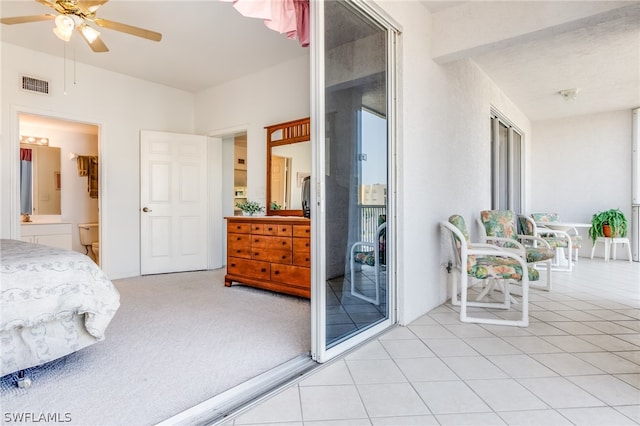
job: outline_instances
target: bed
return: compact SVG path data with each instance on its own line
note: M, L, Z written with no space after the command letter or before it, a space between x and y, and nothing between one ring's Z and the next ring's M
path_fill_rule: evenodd
M52 361L103 340L105 336L105 331L120 305L120 295L103 271L88 257L81 253L9 239L0 239L0 377Z

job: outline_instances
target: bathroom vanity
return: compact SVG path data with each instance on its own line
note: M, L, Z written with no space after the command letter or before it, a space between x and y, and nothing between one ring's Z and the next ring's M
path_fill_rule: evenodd
M282 293L310 298L311 271L310 250L310 219L301 217L256 216L234 216L227 218L227 272L225 276L225 286L229 287L234 282Z
M34 222L32 223L22 223L20 226L20 238L22 241L50 246L68 250L72 250L72 227L71 223L42 223Z

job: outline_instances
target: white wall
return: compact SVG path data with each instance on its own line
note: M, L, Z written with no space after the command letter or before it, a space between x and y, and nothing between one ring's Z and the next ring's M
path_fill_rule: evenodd
M249 200L258 202L265 206L266 190L266 135L265 126L307 117L310 113L310 81L309 56L304 56L258 72L247 77L240 78L208 89L197 94L195 104L195 132L203 134L216 134L230 128L246 128L247 136L247 190Z
M631 216L632 136L632 110L624 110L555 120L533 122L533 130L535 137L531 154L532 173L531 180L531 204L528 212L558 212L563 220L590 223L593 213L618 207L630 221ZM590 256L591 243L584 228L581 232L584 240L580 256ZM595 253L599 256L603 254L600 245ZM624 253L620 258L627 258Z
M404 2L384 1L379 3L391 17L402 25L399 97L402 101L398 126L401 132L398 147L398 245L397 250L400 323L406 324L445 301L447 297L444 267L446 260L442 253L439 223L455 213L464 215L471 229L480 210L490 207L491 200L490 161L490 108L494 106L523 130L526 139L531 130L529 121L475 64L469 61L456 62L446 66L437 65L430 58L430 41L431 31L429 12L418 2Z
M64 66L61 58L42 54L2 42L1 49L2 83L0 132L1 148L0 176L2 183L0 195L0 235L4 238L18 237L19 212L10 210L11 203L17 207L17 165L18 151L14 142L17 138L18 112L25 112L100 125L101 177L101 210L104 220L102 224L101 257L104 269L111 279L133 276L140 274L139 221L139 132L143 129L191 133L193 129L194 106L193 94L81 64L76 65L76 85L71 75L67 74L67 95L63 93ZM22 91L19 87L20 77L23 73L50 81L50 96Z

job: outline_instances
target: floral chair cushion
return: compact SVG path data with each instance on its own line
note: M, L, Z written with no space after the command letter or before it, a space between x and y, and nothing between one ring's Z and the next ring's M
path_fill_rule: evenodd
M560 218L559 214L555 213L532 213L531 216L535 222L559 222ZM575 234L570 234L572 245L574 249L578 249L582 247L582 236ZM540 235L544 237L548 241L552 248L561 247L567 247L568 245L565 240L564 245L555 245L552 241L555 237L551 234L546 234L541 233Z
M532 236L536 233L534 229L535 225L532 221L533 218L528 218L527 216L519 214L518 219L519 230L520 234ZM553 249L558 248L564 248L568 247L568 240L563 237L557 237L552 234L545 234L539 232L539 236L545 239Z
M467 273L479 279L513 279L518 281L522 279L522 267L519 262L514 259L491 256L476 257L476 262L472 267L467 269ZM530 281L535 281L539 280L539 271L532 267L528 267L528 276Z
M375 256L373 251L362 251L358 252L354 252L354 260L356 263L365 264L371 266L375 266Z
M469 255L467 261L467 273L472 276L478 279L506 279L521 280L523 271L521 265L515 259L496 256L481 256ZM449 218L449 222L459 229L465 238L465 242L469 248L473 248L469 241L469 234L463 217L459 215L453 215ZM539 280L539 272L534 268L528 267L528 274L530 282ZM456 243L458 250L458 255L460 255L460 248L461 242L456 239Z
M357 263L370 266L375 266L375 254L374 250L367 250L365 251L358 251L354 252L354 261ZM386 265L386 227L380 230L378 245L379 250L380 264L382 265ZM378 217L378 227L386 222L386 214L383 214Z
M509 238L515 241L519 241L518 232L518 227L516 223L516 216L514 212L509 210L485 210L481 212L480 217L485 229L487 237L494 237ZM525 245L526 255L526 263L532 263L539 262L551 259L555 256L554 250L543 247L536 247ZM505 246L509 243L503 243L500 245Z
M559 214L555 213L532 213L531 216L535 222L556 222L560 221Z

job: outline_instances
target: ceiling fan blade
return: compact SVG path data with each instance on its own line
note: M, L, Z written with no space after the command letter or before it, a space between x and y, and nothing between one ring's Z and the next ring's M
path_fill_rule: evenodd
M9 25L26 23L42 21L49 20L54 20L56 16L48 14L40 15L27 16L4 18L0 19L0 23Z
M35 1L48 7L50 7L54 8L56 1L54 0L49 1L47 0L35 0Z
M78 8L83 11L87 11L91 13L95 13L96 10L101 6L109 1L110 0L78 0L77 3Z
M101 27L102 27L122 32L154 41L160 41L162 37L160 33L121 23L99 18L95 18L94 22Z
M86 42L94 52L99 53L108 52L109 50L105 44L99 36L99 34L93 29L85 24L81 24L76 27L77 32ZM88 28L96 33L93 39L88 38L84 30L84 29Z

